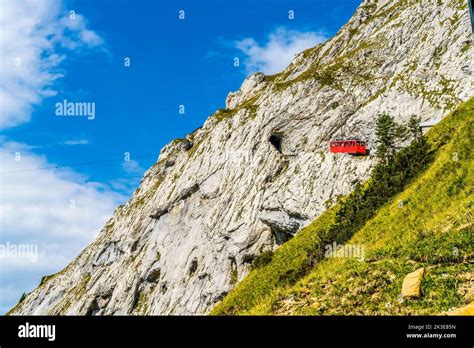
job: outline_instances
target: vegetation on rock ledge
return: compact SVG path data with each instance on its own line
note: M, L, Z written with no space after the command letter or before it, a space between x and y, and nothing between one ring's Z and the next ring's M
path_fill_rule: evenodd
M474 253L474 227L472 223L474 214L473 131L474 99L471 99L433 128L426 136L414 140L410 146L396 153L391 163L377 165L371 179L318 218L275 252L269 264L254 270L214 308L212 314L301 314L305 315L332 314L344 315L353 314L367 315L372 314L435 314L464 305L470 300L459 291L469 280L473 269L472 260ZM419 299L401 299L400 294L401 284L405 275L421 267L427 267L427 273L422 283L423 297ZM323 246L335 242L363 246L364 259L333 257L324 258Z

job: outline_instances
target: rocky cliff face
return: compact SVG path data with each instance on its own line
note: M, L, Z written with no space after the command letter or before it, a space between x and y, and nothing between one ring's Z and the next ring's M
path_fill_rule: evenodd
M473 78L471 30L467 0L368 0L363 2L349 22L328 42L299 54L282 73L272 76L256 74L246 79L239 91L229 94L225 110L219 110L206 121L203 127L183 139L174 140L162 150L157 163L145 173L140 186L126 205L118 207L95 241L62 271L48 278L13 309L12 314L205 314L247 274L252 259L264 250L276 248L318 215L340 194L348 193L356 180L365 180L370 170L374 156L356 157L329 154L327 141L338 136L357 136L366 139L374 150L374 124L377 113L389 112L401 121L416 113L424 120L440 118L464 100L473 95Z

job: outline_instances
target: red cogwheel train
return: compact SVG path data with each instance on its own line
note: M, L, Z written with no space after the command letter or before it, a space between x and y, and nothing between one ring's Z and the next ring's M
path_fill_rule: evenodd
M367 155L367 145L365 141L359 139L353 138L355 139L337 139L330 141L330 153L347 153L351 155L360 155L364 156Z

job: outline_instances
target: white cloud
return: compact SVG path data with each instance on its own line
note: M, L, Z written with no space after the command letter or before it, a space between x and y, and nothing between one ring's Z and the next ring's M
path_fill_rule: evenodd
M68 169L12 172L25 169L55 166L44 156L33 153L33 147L0 137L0 243L36 245L38 249L38 260L33 263L30 259L14 258L0 258L0 313L4 312L17 302L22 292L34 289L42 275L56 272L77 256L80 250L92 241L118 204L126 199L108 186L100 183L88 181L87 177ZM99 35L87 28L85 17L77 14L71 19L63 8L61 0L0 0L0 129L17 126L30 120L33 109L46 97L55 95L54 83L65 75L60 66L69 53L102 46L103 42ZM87 139L66 140L65 145L87 144ZM19 153L21 161L14 160Z
M91 47L98 46L103 44L103 39L99 35L92 31L87 28L87 24L85 19L82 15L73 13L75 14L71 15L62 16L59 22L62 28L66 34L61 37L61 44L66 47L70 49L75 49L76 47L84 44Z
M43 98L57 94L52 85L58 79L63 77L64 73L60 68L60 63L65 59L67 50L95 47L102 45L103 41L96 33L87 28L85 18L77 13L73 20L63 9L60 0L1 0L0 5L0 40L1 44L0 65L0 123L0 129L16 126L29 121L34 106L39 104Z
M139 174L143 174L145 170L139 164L136 160L130 160L128 161L124 161L122 164L122 169L129 174L137 175Z
M17 302L23 291L30 290L37 285L41 275L57 272L78 255L79 251L91 242L112 214L115 207L124 201L125 197L111 190L108 186L95 182L88 182L86 177L67 169L59 169L10 173L13 171L54 166L45 157L32 153L27 145L11 142L0 139L0 162L2 166L0 177L0 244L10 243L18 244L38 245L38 261L33 263L30 259L9 258L1 259L0 276L0 310L5 310ZM21 161L16 161L15 156L21 153Z
M235 42L235 47L241 51L246 55L245 63L248 73L253 73L259 71L269 75L274 74L282 70L290 64L296 54L304 50L312 47L327 40L327 38L324 34L315 32L302 32L293 30L289 30L284 27L280 27L270 34L266 43L260 44L253 38L247 38Z

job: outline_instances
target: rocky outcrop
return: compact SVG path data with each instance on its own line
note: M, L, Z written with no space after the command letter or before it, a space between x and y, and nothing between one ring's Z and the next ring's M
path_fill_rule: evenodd
M416 298L420 297L422 293L421 288L421 283L425 273L425 268L421 268L407 275L406 275L403 281L402 286L401 294L403 298Z
M438 119L473 94L471 27L466 2L458 0L376 0L363 2L350 21L328 42L303 52L281 73L273 76L258 74L247 78L240 90L228 96L225 110L220 110L210 117L200 129L182 139L175 140L163 149L157 162L145 174L138 189L124 206L118 207L95 241L63 270L49 278L13 309L12 314L79 314L102 315L125 314L205 314L248 273L250 260L263 251L274 249L316 217L340 195L348 193L356 180L363 181L368 175L375 158L329 154L328 142L332 137L348 136L365 138L373 150L374 146L374 123L378 113L388 112L401 121L416 113L424 120Z
M474 302L472 302L466 306L455 309L452 310L445 313L445 315L456 316L473 316L474 314Z
M226 109L234 109L239 105L255 96L265 85L266 77L263 73L257 73L250 76L244 81L242 85L238 91L229 93L226 99Z

